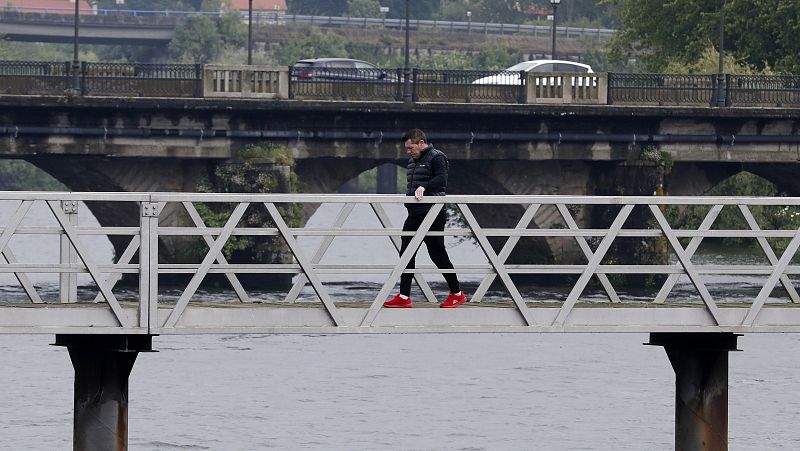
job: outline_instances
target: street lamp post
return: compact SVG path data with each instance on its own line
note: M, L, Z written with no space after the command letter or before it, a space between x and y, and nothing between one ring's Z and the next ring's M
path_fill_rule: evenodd
M553 10L552 33L552 37L551 58L556 60L556 20L557 8L561 1L562 0L550 0Z
M80 90L80 80L79 76L80 68L78 44L79 38L79 4L80 0L74 0L75 4L74 11L74 30L73 53L72 67L73 75L73 89L79 92Z
M716 107L722 107L726 106L724 87L724 82L725 78L724 73L724 13L726 0L721 0L720 4L719 21L719 57L717 78Z
M248 0L248 51L247 64L252 66L252 24L253 4L253 0Z
M471 11L467 11L466 14L468 21L468 33L472 32L471 31L471 15L472 15Z
M411 103L412 99L410 83L409 52L410 32L410 0L405 0L405 38L404 61L403 76L404 74L403 87L403 101Z

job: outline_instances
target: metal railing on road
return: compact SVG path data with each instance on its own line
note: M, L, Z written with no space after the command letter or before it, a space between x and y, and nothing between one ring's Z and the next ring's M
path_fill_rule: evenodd
M296 24L330 27L404 29L405 19L302 15L268 11L254 11L253 20L255 24L279 25ZM409 22L410 29L432 29L437 31L494 34L520 34L547 37L552 33L552 27L548 25L539 25L415 19ZM151 18L153 23L164 24L165 20L179 20L189 16L197 16L220 17L221 12L153 10L108 9L99 8L91 11L81 11L81 16L95 16L105 24L109 24L108 18L119 17L124 23L128 23L130 18L135 18L138 23L148 23ZM18 19L23 20L26 15L36 15L38 21L50 16L53 20L64 21L68 20L74 9L70 8L19 6L5 6L0 9L0 15L19 15ZM556 31L559 36L565 38L587 37L600 41L610 39L616 30L603 28L559 26ZM247 11L242 11L242 20L247 21Z
M415 200L399 195L364 195L0 192L0 204L5 212L0 223L0 273L16 275L20 288L17 293L6 287L0 300L0 333L165 334L268 332L307 333L516 331L521 332L796 332L800 331L800 299L792 283L800 272L795 257L800 246L800 230L757 223L750 210L757 206L778 206L792 210L800 209L800 198L635 197L450 195L422 199L432 207L417 232L403 232L387 213L387 208ZM436 302L425 276L451 272L478 275L479 284L467 287L470 303L454 312L428 307L422 301L413 310L381 308L403 272L412 272L428 301ZM454 271L427 266L404 269L426 234L469 237L477 242L473 263L456 262ZM749 238L763 254L760 262L699 264L694 258L704 240L725 237ZM225 244L246 238L270 239L291 252L292 261L229 262ZM549 246L573 246L582 258L575 262L507 261L523 240L542 240ZM86 204L141 213L112 227L90 226L78 219ZM292 225L291 214L299 205L332 205L338 212L330 223L314 227ZM293 285L280 292L254 294L246 290L240 276L294 274ZM364 298L352 293L332 295L327 277L335 274L363 287L362 277L378 274L385 281ZM162 262L159 257L163 241L177 237L203 251L194 261ZM618 249L627 241L664 247L664 261L626 261ZM129 243L114 261L97 261L87 240L100 235ZM761 287L746 296L714 295L715 276L748 277L748 285ZM697 228L676 227L664 210L702 205L706 217ZM523 290L514 279L518 275L561 276L565 290ZM428 233L435 216L447 203L455 206L464 226ZM19 247L26 235L60 250L58 261L41 261L43 252L25 252ZM509 223L485 227L474 214L476 208L488 205L508 213ZM60 274L59 290L51 298L30 280L31 274ZM213 273L227 278L230 288L210 295L197 293L204 279ZM726 208L744 217L747 229L720 229L715 221ZM618 279L624 275L656 275L662 284L632 290ZM334 240L356 236L360 245L349 246L339 262L325 258ZM606 211L609 221L602 226L580 223L586 209ZM39 204L52 214L46 224L30 223L29 212ZM160 276L182 274L191 279L182 286L162 287ZM124 273L139 278L138 290L118 287L117 282ZM354 223L349 218L356 207L372 213L372 220ZM378 263L362 259L364 249L381 250ZM243 218L255 212L266 220L256 227ZM411 238L407 250L398 257L401 235ZM92 282L78 288L76 275L87 274ZM215 211L216 225L209 225L207 211ZM674 289L683 280L680 294Z
M222 97L356 101L401 101L403 97L403 69L305 68L229 65L110 63L82 62L76 78L70 62L0 61L0 95L65 95L152 97ZM499 71L414 69L409 83L412 99L417 102L478 103L512 103L709 106L717 105L717 75L597 73L534 73ZM722 91L725 106L762 107L800 107L800 75L746 75L726 74Z

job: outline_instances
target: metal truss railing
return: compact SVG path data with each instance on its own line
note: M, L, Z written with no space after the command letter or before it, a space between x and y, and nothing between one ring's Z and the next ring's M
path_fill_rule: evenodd
M56 193L0 192L0 266L0 273L15 274L24 300L6 293L0 300L0 332L41 333L124 333L155 334L248 332L292 332L535 331L800 331L800 299L791 279L800 273L795 257L800 244L800 229L767 227L756 220L752 209L779 207L790 213L800 211L800 198L628 197L559 196L453 196L424 198L431 208L417 232L402 232L386 213L386 207L414 201L397 195L362 195L118 193ZM456 310L431 309L434 303L422 303L412 310L382 308L404 271L412 272L427 301L436 301L425 275L451 272L481 276L479 284L469 289L470 303ZM468 236L476 242L482 263L457 263L452 271L428 266L404 269L427 235ZM361 237L386 240L399 250L401 236L410 236L410 244L404 254L386 253L381 264L357 263L357 255L367 250L354 245L352 260L334 265L323 260L336 237ZM693 259L704 240L735 237L751 240L762 258L759 264L700 264ZM329 274L344 274L357 283L363 275L382 274L385 280L368 301L334 296L323 279ZM747 301L712 295L708 278L723 274L760 277L762 287ZM58 236L60 250L58 262L25 261L17 256L15 239L25 236ZM228 260L226 246L246 237L271 245L274 255L283 250L292 258L242 262ZM281 275L295 276L278 301L255 302L241 277ZM544 240L552 247L574 247L576 261L539 261L524 253L508 260L524 240ZM333 204L338 212L332 223L324 227L297 226L297 207ZM557 278L569 292L563 297L523 290L517 279L522 275ZM103 235L126 245L114 262L96 262L85 239ZM78 221L78 210L83 203L93 208L118 208L120 220L112 226L89 226ZM208 300L200 286L211 276L225 277L236 302ZM160 261L170 240L204 249L193 262ZM626 240L642 247L661 247L661 258L640 261L617 252ZM48 299L28 276L41 273L59 274L58 299ZM646 294L627 295L630 287L620 276L656 275L658 283ZM447 205L452 206L461 223L442 232L429 232L435 216ZM672 211L700 210L704 220L696 227L676 226ZM742 229L720 229L718 219L725 209L740 215L748 227ZM31 224L27 215L36 204L46 205L51 220L47 225ZM369 208L377 226L347 222L356 207ZM694 290L694 299L673 296L680 277L687 278ZM505 225L482 225L480 208L491 208L491 217L509 217ZM160 281L171 275L185 275L181 286L160 286ZM138 282L138 289L122 288L116 283L126 274ZM298 240L316 236L319 240L312 252L300 246ZM313 290L312 300L296 301L306 284ZM583 299L591 290L604 294L607 300ZM91 283L77 287L76 275L87 274ZM780 285L786 295L772 295Z

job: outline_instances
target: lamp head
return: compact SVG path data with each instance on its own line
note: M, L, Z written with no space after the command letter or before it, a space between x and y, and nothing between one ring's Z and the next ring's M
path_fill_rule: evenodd
M555 6L556 5L560 4L561 0L550 0L550 3Z

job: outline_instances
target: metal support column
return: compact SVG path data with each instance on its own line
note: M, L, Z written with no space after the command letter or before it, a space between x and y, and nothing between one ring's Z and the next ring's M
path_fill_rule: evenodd
M728 352L736 350L737 334L729 333L651 333L649 345L663 346L667 354L676 376L675 435L675 451L728 451Z
M57 335L55 345L67 347L75 371L74 400L73 451L93 451L128 450L128 378L139 351L152 351L152 336L146 335Z

